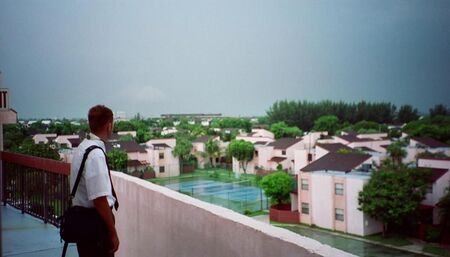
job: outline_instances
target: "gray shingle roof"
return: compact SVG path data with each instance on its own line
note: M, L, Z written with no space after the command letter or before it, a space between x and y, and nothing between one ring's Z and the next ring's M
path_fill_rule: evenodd
M369 159L372 156L365 154L360 154L350 153L342 154L334 152L330 152L321 158L315 161L300 170L309 172L314 171L327 170L338 171L349 172L360 165L365 161Z

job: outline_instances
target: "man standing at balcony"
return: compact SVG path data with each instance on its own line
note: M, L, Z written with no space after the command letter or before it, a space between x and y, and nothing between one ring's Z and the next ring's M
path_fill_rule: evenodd
M118 204L111 178L105 154L105 141L111 137L113 129L113 114L110 109L102 105L97 105L90 109L88 115L88 120L91 133L78 147L73 156L70 180L72 189L75 182L86 149L93 145L99 146L101 149L95 149L90 152L86 161L84 170L81 178L73 201L73 205L82 206L88 208L95 208L106 225L108 233L103 239L99 238L98 242L89 242L77 243L77 249L80 257L112 257L118 249L119 245L119 241L114 222L114 217L112 211L112 206L117 210Z

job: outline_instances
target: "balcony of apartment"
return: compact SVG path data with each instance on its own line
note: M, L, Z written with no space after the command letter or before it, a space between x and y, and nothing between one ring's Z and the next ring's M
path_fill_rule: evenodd
M266 224L227 209L204 202L140 179L118 172L112 172L112 177L121 206L116 214L116 224L120 239L120 248L116 255L129 257L138 256L181 256L204 257L257 256L351 256L349 254L286 230ZM59 240L58 231L58 218L68 205L69 188L68 184L69 164L40 158L5 152L0 152L3 178L2 191L2 201L6 207L2 207L3 256L60 256L62 244ZM69 256L76 256L76 249L73 245L69 250ZM14 248L27 247L28 251L24 249L19 251Z

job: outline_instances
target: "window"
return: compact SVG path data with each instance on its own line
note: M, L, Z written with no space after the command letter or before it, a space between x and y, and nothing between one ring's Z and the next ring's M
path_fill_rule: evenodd
M301 189L305 191L308 191L309 189L309 183L307 179L301 179Z
M303 203L302 201L301 206L301 213L304 214L309 214L309 203Z
M254 155L256 156L254 157L258 157L258 151L255 151Z
M335 183L335 195L343 195L344 193L344 188L342 183Z
M336 208L335 211L335 220L344 221L344 210L342 209Z
M164 166L160 166L159 171L160 173L164 173L165 171L165 167Z
M164 153L159 153L159 159L164 159Z
M308 162L311 162L312 160L312 154L310 153L308 153L307 158Z
M282 155L286 155L286 151L284 149L282 152Z

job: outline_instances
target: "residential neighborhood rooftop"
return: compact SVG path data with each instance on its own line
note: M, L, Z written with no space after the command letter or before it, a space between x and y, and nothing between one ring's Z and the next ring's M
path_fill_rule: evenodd
M341 143L328 143L324 144L318 144L316 145L330 152L336 152L341 149L351 150L351 148Z
M348 153L342 154L334 152L330 152L321 158L310 164L301 169L301 171L310 172L314 171L327 170L349 172L359 166L371 157L370 155L364 154Z
M112 142L108 142L105 144L106 150L107 152L111 151L113 148L117 148L126 151L127 153L134 152L146 153L146 151L144 147L139 145L137 142L133 141L118 141L111 143Z
M193 139L193 143L205 143L209 140L211 136L207 135L202 135L204 136L201 136L197 138L194 141Z
M281 138L267 145L269 146L273 146L275 150L276 149L279 149L284 150L297 143L303 140L301 139L303 138Z
M430 137L414 137L410 138L418 142L431 148L439 148L443 147L445 148L450 147L450 145L447 144L439 141Z

